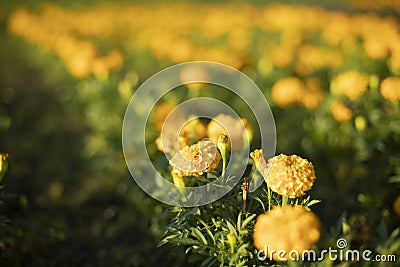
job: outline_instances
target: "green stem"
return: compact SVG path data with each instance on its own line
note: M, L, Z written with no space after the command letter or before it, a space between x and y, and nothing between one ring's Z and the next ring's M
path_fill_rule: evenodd
M224 151L221 156L222 156L222 162L223 160L222 165L222 176L224 179L226 167L226 152Z
M285 206L288 202L288 197L286 196L282 196L282 206Z
M268 190L268 211L272 210L271 209L271 197L272 199L271 193L271 189L268 187L267 186Z

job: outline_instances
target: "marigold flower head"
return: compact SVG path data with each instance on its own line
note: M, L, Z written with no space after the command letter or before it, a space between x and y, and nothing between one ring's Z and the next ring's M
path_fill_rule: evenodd
M306 89L303 81L298 78L294 77L289 77L280 80L273 85L272 90L272 97L277 106L284 108L295 104L299 102L299 100L303 97L303 93Z
M388 77L382 81L380 88L380 91L383 97L388 100L392 101L396 101L400 100L400 78L398 77Z
M369 78L367 74L364 74L357 71L349 71L338 75L332 79L331 84L331 90L333 94L341 95L340 94L347 96L349 99L354 100L360 96L364 94L368 87L369 82Z
M346 106L339 100L334 100L331 104L330 106L330 110L335 120L336 120L340 122L344 122L349 120L352 118L353 114L352 110Z
M169 162L173 168L172 172L176 174L181 177L186 176L199 176L206 172L210 172L217 168L221 158L221 156L213 142L209 140L204 140L190 146L186 146L174 155Z
M365 52L367 56L373 59L383 59L388 56L389 52L387 45L379 38L374 37L376 38L369 38L365 40L363 45Z
M395 212L399 217L400 215L400 194L396 199L393 204L393 208Z
M296 155L289 156L281 154L268 160L268 164L269 170L267 174L264 178L269 188L280 195L292 198L303 196L305 192L311 189L316 178L314 168L311 162Z
M289 253L293 250L297 251L301 256L305 250L309 250L320 238L320 222L317 216L310 211L306 211L303 206L293 206L288 205L284 206L276 206L270 211L264 214L258 215L254 230L253 237L255 246L258 250L262 250L266 252L266 256L269 257L269 252L273 250L277 252L281 250L286 251L285 255L278 257L277 253L272 254L272 259L276 261L289 260Z
M249 123L248 123L246 119L237 119L229 115L223 114L219 114L211 120L207 127L207 133L208 137L217 145L219 137L222 134L227 135L229 139L229 143L232 150L239 150L243 148L245 135L249 138L251 134L251 127ZM225 130L224 126L228 128L226 129L231 131L229 133Z

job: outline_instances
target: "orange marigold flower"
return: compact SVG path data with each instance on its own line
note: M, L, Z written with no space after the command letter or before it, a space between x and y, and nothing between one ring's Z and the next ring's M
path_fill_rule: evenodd
M268 258L272 255L272 260L279 261L289 260L289 253L293 250L297 251L301 256L305 250L309 250L320 238L320 222L317 216L310 211L306 211L303 206L293 206L287 205L285 206L276 206L270 211L264 214L258 215L254 230L253 237L255 247L259 250L263 250ZM285 255L274 253L269 253L273 250L277 252L281 250L286 251Z
M389 77L385 79L384 79L381 84L380 87L380 91L383 97L388 100L393 101L395 101L400 100L400 78L398 77Z
M204 173L213 171L218 165L220 161L221 156L213 142L209 140L204 140L190 146L186 146L173 156L169 162L173 168L172 172L176 174L181 177L184 176L199 176Z
M333 94L341 95L340 94L347 96L349 99L354 100L360 96L364 94L368 87L369 82L369 78L367 74L364 74L357 71L351 71L340 74L331 80L331 90Z
M268 160L268 165L269 169L267 174L265 177L265 171L262 173L269 188L280 195L292 198L303 196L305 192L311 189L316 178L313 164L307 160L295 155L288 156L283 154L281 154Z
M336 121L343 122L350 120L352 118L353 114L352 110L346 106L339 100L335 100L331 103L330 108L330 110L332 114Z

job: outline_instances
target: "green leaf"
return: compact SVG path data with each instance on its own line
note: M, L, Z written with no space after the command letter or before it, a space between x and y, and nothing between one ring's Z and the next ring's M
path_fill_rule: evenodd
M226 221L228 228L230 232L231 233L235 234L237 237L237 233L235 227L228 221Z
M258 214L254 214L250 216L243 221L242 225L242 229L246 227L246 225L254 219L257 215Z
M239 212L238 218L237 221L237 230L240 231L241 227L242 216L242 212Z
M210 256L205 260L204 260L202 264L199 266L204 267L215 266L215 262L216 263L218 259L215 257Z
M201 245L202 243L196 240L190 238L184 237L175 237L177 238L172 238L168 240L169 242L174 243L178 245Z
M196 228L192 228L192 236L196 237L197 239L206 245L208 244L207 240L206 239L202 233Z
M307 207L309 207L316 204L322 202L319 200L311 200L311 201L307 203Z
M386 225L383 219L382 219L378 227L378 235L381 240L386 240L388 236L387 229Z
M395 175L397 176L393 176L389 178L389 183L400 183L400 175Z

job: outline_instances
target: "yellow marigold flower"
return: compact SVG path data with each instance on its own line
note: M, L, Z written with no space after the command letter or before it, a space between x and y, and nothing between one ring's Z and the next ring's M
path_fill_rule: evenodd
M321 81L317 78L310 78L305 81L307 91L306 89L304 93L303 97L299 100L303 106L304 106L308 109L314 109L318 107L322 102L324 98L324 92L323 90Z
M220 161L221 156L213 142L209 140L205 140L190 146L186 146L173 156L169 162L173 168L172 172L176 174L181 177L184 176L199 176L204 173L213 171L218 165Z
M330 110L332 114L336 121L343 122L350 120L352 118L353 114L352 110L346 106L339 100L335 100L331 103L330 108Z
M268 160L268 164L269 170L267 174L264 178L269 188L280 195L292 198L303 196L305 192L311 189L316 178L313 164L307 160L295 155L288 156L283 154L281 154ZM265 175L265 172L261 174Z
M333 94L341 95L340 94L347 96L349 99L354 100L360 96L364 94L368 87L369 82L369 78L367 74L364 74L357 71L351 71L340 74L331 80L331 90Z
M216 145L221 134L227 135L229 139L229 143L232 150L239 150L243 148L245 135L249 138L251 134L251 127L249 123L248 123L246 119L237 119L229 115L223 114L219 114L211 120L207 127L207 132L208 138L212 140ZM232 130L228 133L222 125L228 126Z
M293 60L294 54L293 48L287 45L285 46L280 46L273 49L271 53L271 57L272 61L276 67L283 68L287 67L291 64Z
M310 211L306 211L303 206L293 206L288 205L284 206L276 206L270 211L264 214L258 215L254 230L253 237L255 247L265 253L267 257L276 261L283 261L290 260L289 253L293 250L297 251L301 256L305 250L309 250L320 238L320 222L317 216ZM277 253L281 250L286 251L285 256ZM291 255L292 259L295 256ZM275 251L275 253L270 252Z
M254 160L257 170L261 173L263 177L266 177L268 173L268 169L267 164L262 154L262 149L256 149L256 150L250 153L250 157Z
M380 88L380 91L383 97L388 100L393 101L395 101L400 100L400 78L398 77L388 77L382 81Z
M303 97L303 93L306 89L304 83L299 78L293 77L289 77L280 80L272 86L272 98L276 104L278 106L283 108L288 107L297 103Z
M376 38L369 38L365 40L363 45L365 52L367 56L373 59L383 59L388 56L389 52L387 45L379 38L374 37Z
M400 196L398 196L394 202L393 204L393 208L395 212L399 217L400 215Z

